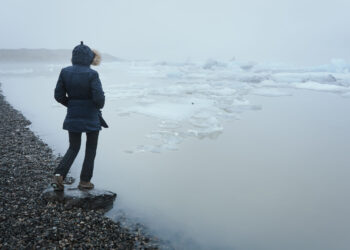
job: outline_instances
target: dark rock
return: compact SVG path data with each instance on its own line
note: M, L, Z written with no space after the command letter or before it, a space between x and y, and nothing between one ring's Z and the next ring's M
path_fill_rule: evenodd
M102 209L106 211L110 210L113 206L113 203L117 195L114 193L109 191L97 189L88 190L84 190L84 191L70 185L65 185L65 188L63 192L54 191L52 187L48 187L42 194L41 197L44 201L49 202L58 202L63 203L66 209L70 209L74 207L79 207L83 209L94 210L98 209Z

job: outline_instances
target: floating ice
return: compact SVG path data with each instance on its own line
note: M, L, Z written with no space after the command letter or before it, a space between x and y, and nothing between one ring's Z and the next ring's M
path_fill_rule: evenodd
M163 120L159 125L160 128L167 129L176 129L180 127L180 124L177 122L169 120Z
M240 62L235 60L227 61L221 61L209 58L206 62L178 62L174 63L168 62L134 62L129 70L139 76L143 76L142 81L138 80L131 83L115 84L109 85L105 94L113 100L129 100L125 105L120 105L117 111L119 115L143 114L160 120L159 125L159 131L153 132L147 137L155 141L154 145L146 145L140 146L131 152L161 152L165 150L176 150L180 143L188 137L207 138L214 138L223 132L223 122L237 119L240 113L250 110L260 110L261 106L257 103L252 103L247 96L254 95L273 97L291 96L289 89L301 89L337 93L345 97L349 97L350 89L350 74L348 74L349 64L343 60L332 60L330 64L313 67L300 67L281 64L260 64L252 62Z
M252 62L241 62L236 60L222 61L214 59L208 59L207 61L189 62L191 61L181 62L128 61L102 64L99 70L106 96L108 107L121 117L136 114L146 115L159 122L152 133L148 134L146 138L153 143L149 145L140 145L134 149L125 151L126 153L145 152L163 152L167 150L176 150L182 142L189 137L204 138L215 138L222 133L224 122L237 120L242 112L258 110L262 108L259 104L251 101L251 95L271 97L291 96L291 92L299 89L333 93L350 98L350 63L340 59L334 59L328 64L312 67L301 67L275 63L271 64L264 64ZM0 75L19 76L34 75L57 75L59 70L63 65L54 64L50 65L13 66L9 65L0 65ZM54 103L53 108L62 107Z
M161 146L159 145L139 145L135 151L129 151L132 152L144 152L161 153L163 151Z
M346 92L350 90L350 88L336 85L328 84L322 84L317 82L313 82L309 81L310 82L298 83L291 83L291 86L294 86L295 88L311 90L319 91L334 92Z
M256 88L258 89L253 89L251 93L255 95L259 95L263 96L274 97L287 96L291 96L291 94L287 92L274 88Z
M209 108L212 104L211 100L200 99L196 98L186 99L181 98L171 101L158 101L157 103L153 103L146 105L136 105L132 107L128 107L123 109L123 113L136 113L145 115L157 118L175 121L181 121L189 119L193 115L203 109Z
M213 69L217 67L225 67L227 66L226 63L220 62L216 60L212 59L209 59L204 63L203 68L204 69Z
M255 65L257 63L251 62L246 62L248 63L244 63L239 66L243 69L243 70L248 71L252 69Z
M176 146L182 142L184 137L181 133L172 131L161 130L163 131L155 131L148 135L147 137L154 140L161 141L161 143L162 147L168 149L172 150L176 150L179 148Z
M311 68L311 70L318 71L330 72L345 73L349 73L350 65L349 63L342 59L332 59L330 64L327 64Z
M202 112L195 115L191 117L190 122L193 126L194 128L188 130L188 135L197 137L201 139L208 137L213 139L217 137L218 135L222 133L223 129L223 128L220 121L216 117L211 115L211 114L206 112Z

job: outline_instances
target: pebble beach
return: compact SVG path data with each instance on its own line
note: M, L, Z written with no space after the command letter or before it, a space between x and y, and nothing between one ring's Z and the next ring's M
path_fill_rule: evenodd
M103 249L159 249L152 239L136 230L123 227L120 222L115 222L105 216L103 210L89 210L76 207L67 210L62 203L44 202L41 198L43 190L49 186L54 168L58 164L59 160L48 146L29 129L30 122L18 111L12 108L3 95L0 88L0 194L0 249L40 249L44 248L57 249L90 249L94 248Z

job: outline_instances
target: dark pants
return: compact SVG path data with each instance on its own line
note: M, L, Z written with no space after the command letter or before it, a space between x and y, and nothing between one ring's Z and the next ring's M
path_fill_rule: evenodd
M80 179L82 181L89 182L91 179L93 174L94 162L97 146L99 131L95 131L91 132L86 132L86 137L87 135L85 156L81 172ZM81 141L81 133L69 132L69 141L70 145L66 153L59 164L54 173L62 175L64 179L68 172L80 149Z

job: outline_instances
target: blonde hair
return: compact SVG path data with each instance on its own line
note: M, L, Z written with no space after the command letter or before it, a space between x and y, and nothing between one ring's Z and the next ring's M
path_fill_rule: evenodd
M95 55L91 64L95 66L101 65L100 64L102 59L101 55L97 50L93 49L92 50L94 54Z

